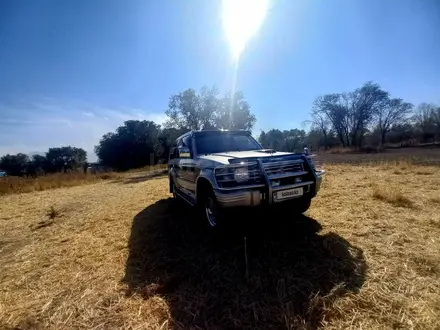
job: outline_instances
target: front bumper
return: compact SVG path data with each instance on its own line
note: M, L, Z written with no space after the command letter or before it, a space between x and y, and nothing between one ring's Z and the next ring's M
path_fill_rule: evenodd
M215 191L217 201L222 208L241 207L253 206L257 206L261 204L262 197L262 193L257 189L251 190L238 190L231 192Z
M310 198L314 197L319 190L321 185L322 177L319 175L316 176L316 181L312 181L304 182L292 185L269 189L270 191L258 189L246 189L230 191L218 190L214 191L217 201L222 208L243 207L253 207L265 204L277 204L294 201L297 198L287 199L281 202L274 202L269 194L271 194L277 191L285 190L295 188L303 187L307 190L303 197Z

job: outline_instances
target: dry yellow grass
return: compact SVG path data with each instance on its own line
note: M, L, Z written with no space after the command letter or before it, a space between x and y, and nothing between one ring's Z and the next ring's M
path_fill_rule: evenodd
M23 177L9 176L0 178L0 196L3 195L18 193L24 193L36 191L40 191L64 187L69 187L92 183L104 180L115 179L119 177L118 173L111 172L107 173L87 174L80 172L71 172L69 173L58 173L41 176L35 178L29 177Z
M148 176L154 176L158 174L163 174L167 167L167 164L158 164L160 165L148 166L138 169L134 169L124 173L111 172L95 173L95 174L79 172L57 173L40 176L35 178L29 177L23 177L9 176L0 178L0 196L5 195L19 193L23 193L53 189L65 187L70 187L99 182L105 180L115 180L123 178L124 182L124 178L136 176L136 173L142 172L144 175L143 179Z
M343 149L336 149L336 153L321 152L318 158L327 163L340 164L345 164L350 163L355 164L388 165L393 164L401 166L407 164L440 166L440 148L411 148L393 149L385 150L379 153L353 153L350 149L347 148Z
M129 177L125 180L2 197L0 207L0 328L39 329L216 329L226 328L247 329L440 329L440 323L440 168L406 164L399 167L373 166L329 165L320 194L313 202L307 216L294 219L285 214L284 221L276 221L273 215L259 221L249 219L252 226L246 230L250 277L245 276L243 225L229 227L238 233L215 235L197 222L189 208L176 208L169 198L166 178ZM410 206L396 201L410 199Z
M375 184L373 187L373 197L379 200L388 202L396 206L406 207L410 208L414 206L413 202L408 196L401 192L399 187L393 187L389 185L384 185L380 186Z

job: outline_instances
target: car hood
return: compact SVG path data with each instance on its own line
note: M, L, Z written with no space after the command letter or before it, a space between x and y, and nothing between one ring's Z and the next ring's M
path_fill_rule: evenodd
M248 159L263 158L272 157L274 158L282 156L290 155L294 155L293 153L283 152L278 152L271 150L265 149L263 150L241 151L236 151L217 153L199 156L200 159L208 160L214 162L221 164L229 164L234 162L240 159Z

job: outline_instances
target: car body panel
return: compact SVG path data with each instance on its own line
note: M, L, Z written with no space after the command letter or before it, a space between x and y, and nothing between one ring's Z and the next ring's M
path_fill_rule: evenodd
M272 152L264 151L268 149L262 149L264 150L238 151L226 152L209 154L205 155L199 155L199 159L208 160L216 162L220 164L229 164L229 160L233 159L252 158L257 158L276 157L288 155L294 155L294 153L284 152L275 152L277 151Z
M189 191L193 194L195 194L196 172L195 174L196 162L192 159L181 159L178 167L177 178L179 186Z

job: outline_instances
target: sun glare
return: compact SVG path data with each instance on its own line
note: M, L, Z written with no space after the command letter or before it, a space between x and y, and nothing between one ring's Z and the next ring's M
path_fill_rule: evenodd
M268 7L269 0L222 0L222 17L223 27L231 49L232 55L237 61L244 50L249 39L253 37L256 33L264 20Z

